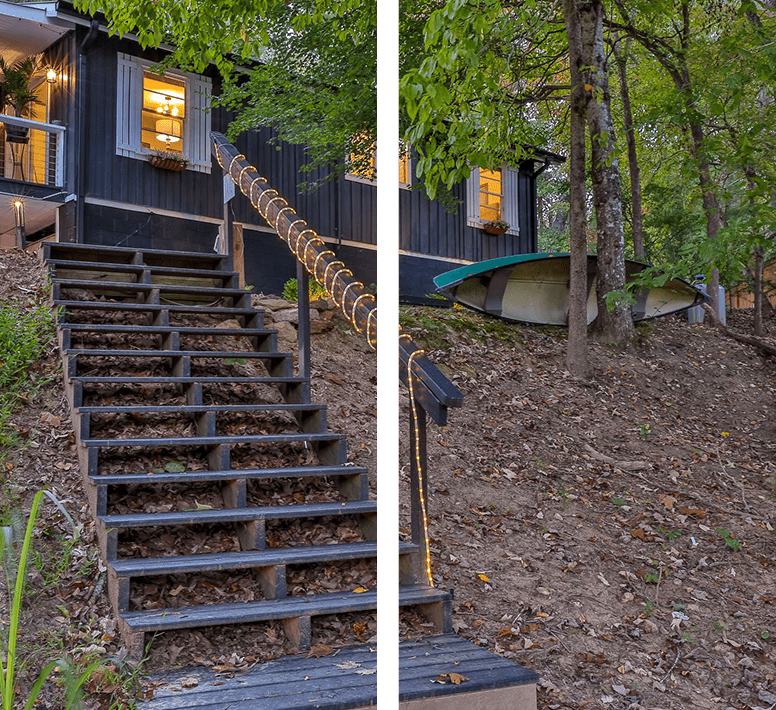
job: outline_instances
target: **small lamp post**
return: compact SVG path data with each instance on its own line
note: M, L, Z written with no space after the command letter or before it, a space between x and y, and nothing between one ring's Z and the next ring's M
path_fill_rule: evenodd
M15 226L16 240L17 247L23 250L26 248L26 238L25 225L24 204L22 201L17 199L13 202Z

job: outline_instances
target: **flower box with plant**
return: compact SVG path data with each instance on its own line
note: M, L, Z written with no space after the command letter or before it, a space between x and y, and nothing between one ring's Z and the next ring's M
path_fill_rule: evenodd
M497 235L505 234L510 227L510 225L508 222L501 220L493 220L483 224L483 230L487 233Z
M4 108L7 107L13 111L9 114L20 118L27 111L27 118L32 118L32 107L43 104L30 86L30 81L39 67L38 61L31 57L19 61L9 66L0 56L0 69L3 75L3 79L0 83L0 102ZM7 142L16 143L27 143L29 139L29 131L28 127L13 126L6 123L5 128Z
M184 170L188 166L188 161L181 155L177 153L165 151L155 151L147 155L148 162L153 166L157 168L176 172Z

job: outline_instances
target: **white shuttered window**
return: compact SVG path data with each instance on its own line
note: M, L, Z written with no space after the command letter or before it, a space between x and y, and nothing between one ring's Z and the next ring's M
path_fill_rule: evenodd
M519 235L518 170L503 164L499 171L482 171L482 176L479 168L472 168L471 174L467 182L467 225L474 227L480 227L485 223L493 219L498 219L508 222L510 226L506 233L513 235Z
M156 128L150 131L148 126L144 126L144 75L153 64L128 54L119 53L118 57L117 90L116 149L118 155L145 160L147 155L159 149L181 154L188 162L188 169L207 173L211 172L211 154L210 147L211 115L209 110L212 84L210 78L194 74L170 70L156 81L162 84L160 93L163 97L161 111ZM164 95L163 84L166 80L170 85L169 98ZM178 110L174 105L183 101ZM168 103L173 107L171 114L169 108Z

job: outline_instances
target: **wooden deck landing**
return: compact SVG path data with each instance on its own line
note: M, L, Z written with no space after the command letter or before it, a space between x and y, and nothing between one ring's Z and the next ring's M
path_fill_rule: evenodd
M376 672L377 654L366 645L345 647L334 655L321 658L306 658L302 655L286 657L257 665L244 674L231 677L219 676L204 668L178 670L150 680L158 683L154 699L139 704L139 710L175 710L201 708L207 710L294 710L313 707L318 710L358 710L376 707ZM452 634L401 643L400 649L400 706L402 710L459 710L536 710L536 674ZM469 679L459 685L431 683L445 673L457 673Z

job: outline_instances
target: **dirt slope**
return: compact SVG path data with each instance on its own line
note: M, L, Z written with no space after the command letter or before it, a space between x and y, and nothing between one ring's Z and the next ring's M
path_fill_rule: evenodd
M558 709L597 708L765 708L776 703L774 675L776 527L773 397L776 373L773 361L708 329L676 319L642 327L634 353L622 354L592 346L594 375L589 383L573 383L563 369L565 331L505 325L467 312L406 309L404 323L465 394L464 408L452 411L447 429L430 428L431 531L437 584L455 590L455 624L461 634L538 671L543 679L539 707ZM84 501L64 397L57 381L16 413L15 425L26 446L3 460L3 510L28 509L34 490L45 485L53 490L79 525L82 537L74 543L66 519L47 503L35 534L41 563L32 567L24 627L24 649L36 651L35 661L64 654L78 659L123 657L104 591L104 571L93 543L93 527ZM312 338L315 399L328 403L331 428L349 434L351 459L375 469L374 354L348 333L343 321L334 331ZM41 283L36 256L0 253L0 300L33 303ZM108 673L90 683L89 708L107 708L123 691ZM423 634L427 630L409 615L403 621L403 634ZM54 348L39 366L45 373L60 365ZM219 647L209 662L239 664ZM742 332L752 331L745 315L730 320ZM49 692L40 707L58 708L56 696Z
M431 534L438 586L455 589L454 620L459 633L537 671L543 677L539 707L556 709L599 708L773 708L776 701L774 666L776 630L776 437L773 414L776 363L704 326L691 326L679 317L641 326L634 352L622 354L593 344L590 352L594 375L588 383L573 382L564 370L565 330L511 326L467 312L407 309L402 321L465 394L463 409L452 411L447 429L432 428L429 445ZM729 326L751 332L747 315L733 317ZM404 633L421 632L407 623Z

